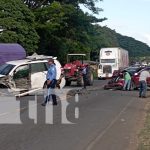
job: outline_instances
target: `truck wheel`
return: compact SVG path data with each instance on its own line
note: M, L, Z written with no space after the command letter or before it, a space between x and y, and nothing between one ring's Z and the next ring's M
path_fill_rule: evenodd
M70 86L71 85L71 81L66 80L66 86Z

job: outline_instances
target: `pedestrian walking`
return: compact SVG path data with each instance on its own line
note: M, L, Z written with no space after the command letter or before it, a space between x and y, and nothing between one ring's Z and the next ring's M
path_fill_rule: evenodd
M54 92L55 87L57 82L56 77L56 67L53 59L51 57L48 61L49 67L46 78L46 84L45 82L47 89L46 89L47 91L45 97L44 103L42 103L42 106L46 106L47 103L50 99L51 96L52 98L53 105L57 105L57 101L56 96Z
M128 90L129 91L130 90L131 82L131 78L130 74L126 71L124 71L124 82L125 80L123 90Z
M139 93L139 97L146 98L147 86L147 78L150 77L150 73L146 70L144 70L140 73L139 82L140 86Z

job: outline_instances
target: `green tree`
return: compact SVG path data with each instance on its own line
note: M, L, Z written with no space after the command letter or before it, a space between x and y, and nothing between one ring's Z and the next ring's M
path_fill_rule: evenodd
M93 28L92 22L99 22L104 20L102 19L98 19L95 17L89 15L89 14L85 13L80 9L75 7L71 4L62 4L59 2L54 2L49 5L45 7L34 10L34 13L36 17L37 28L36 28L38 33L40 36L40 40L38 53L44 53L50 55L57 55L61 60L65 61L66 55L68 53L80 52L81 53L90 53L91 49L90 45L89 44L91 40L90 30Z
M70 4L74 6L75 7L79 7L79 4L82 4L94 13L97 13L98 15L99 11L103 11L101 10L103 9L96 7L96 2L104 1L102 0L23 0L23 1L30 9L34 9L41 8L41 7L49 5L53 3L54 2L58 2L62 4Z
M120 47L121 47L129 51L129 56L134 58L137 59L135 58L146 56L150 56L150 47L146 44L137 40L136 40L133 38L127 36L123 36L120 34L116 34L117 36L118 42Z
M102 27L99 25L94 25L92 30L91 31L91 37L90 46L92 51L91 52L91 59L94 60L98 60L99 58L99 52L101 48L108 47L117 47L119 46L117 37L116 36L116 32L112 30L107 27Z
M39 38L39 37L35 29L34 19L35 19L34 15L26 6L21 0L1 0L0 3L0 25L1 31L0 38L0 42L7 43L18 43L22 45L27 51L29 54L33 52L38 48L37 46Z
M89 54L94 49L92 48L97 49L102 42L97 40L101 40L102 39L97 36L99 36L103 37L99 34L98 35L94 34L97 32L94 24L92 23L96 23L104 21L107 18L103 18L99 19L93 16L83 12L84 11L80 9L79 4L82 4L94 13L97 13L103 10L96 7L95 3L102 0L54 0L56 1L50 0L23 0L34 13L36 17L36 29L40 37L40 39L39 48L37 52L43 54L51 55L55 55L59 57L62 61L66 61L65 60L67 53L87 53ZM94 47L92 46L95 45Z

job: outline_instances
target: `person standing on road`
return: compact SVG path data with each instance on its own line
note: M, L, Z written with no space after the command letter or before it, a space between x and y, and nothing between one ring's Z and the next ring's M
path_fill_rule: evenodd
M86 89L87 83L87 67L89 66L85 65L84 66L82 72L83 80L84 86L83 84L84 87L82 88Z
M124 73L124 82L125 80L123 90L128 90L129 92L131 83L131 78L130 74L126 71Z
M139 97L146 98L147 84L147 78L150 77L150 73L146 70L144 70L140 73L139 82L140 84Z
M47 91L47 95L46 95L44 103L42 103L42 106L46 106L46 105L49 100L50 96L52 96L53 104L53 105L57 105L57 101L56 96L53 92L54 92L53 90L55 87L57 82L56 77L56 67L53 59L51 57L48 61L49 67L46 78Z

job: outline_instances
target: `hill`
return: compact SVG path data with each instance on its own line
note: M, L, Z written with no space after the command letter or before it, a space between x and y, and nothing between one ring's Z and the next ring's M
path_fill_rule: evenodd
M137 40L132 37L125 36L118 33L116 31L109 28L105 26L106 27L103 27L96 25L95 28L97 34L96 41L92 42L95 44L95 49L92 53L91 55L92 59L98 59L98 56L100 48L105 47L121 47L127 50L128 50L130 59L134 61L141 59L142 60L150 57L150 48L147 44Z

